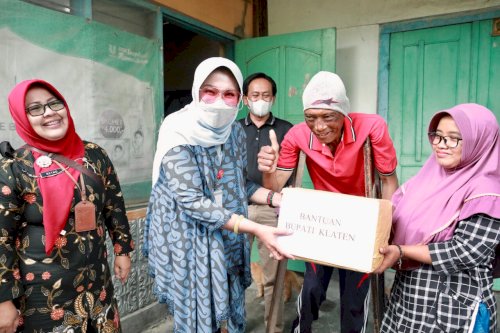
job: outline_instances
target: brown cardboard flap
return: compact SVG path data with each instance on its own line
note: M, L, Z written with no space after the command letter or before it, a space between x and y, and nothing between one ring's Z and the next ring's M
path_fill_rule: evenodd
M391 201L383 199L379 199L380 206L379 207L379 212L377 228L374 249L373 254L372 271L376 269L382 262L384 257L379 251L380 248L388 245L391 230L392 222L392 205Z

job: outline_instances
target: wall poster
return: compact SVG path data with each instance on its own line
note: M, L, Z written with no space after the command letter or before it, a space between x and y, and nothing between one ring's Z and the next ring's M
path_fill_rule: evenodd
M18 137L8 109L7 97L12 88L21 81L34 78L44 79L54 85L65 97L74 119L77 131L82 139L99 144L106 150L117 170L122 186L127 201L127 190L132 198L138 194L133 191L133 185L150 183L155 139L155 110L160 110L159 87L159 41L135 35L85 18L62 13L14 0L4 0L0 15L0 141L10 141L14 148L24 144ZM141 197L132 200L147 200L148 193L144 192Z

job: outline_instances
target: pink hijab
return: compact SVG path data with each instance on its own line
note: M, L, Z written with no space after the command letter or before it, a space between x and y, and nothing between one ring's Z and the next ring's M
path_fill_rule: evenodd
M23 81L15 86L8 97L10 112L15 124L17 133L28 144L43 151L55 153L59 154L73 160L84 157L84 144L76 132L74 124L67 104L63 96L50 84L45 81L36 79ZM75 184L64 172L54 177L42 178L37 178L43 201L43 221L46 239L45 245L46 255L50 254L57 238L67 222L73 198ZM25 98L28 91L34 84L45 88L57 98L63 102L67 111L68 123L68 129L64 138L56 141L50 141L39 136L32 128L25 110ZM43 171L58 169L57 165L54 162L50 167L43 170L35 163L34 166L35 174L38 175ZM70 168L69 171L75 179L78 179L80 171ZM41 155L36 152L32 152L35 159ZM79 159L77 163L83 163Z
M478 213L482 213L495 218L500 218L500 181L499 156L500 148L498 123L494 115L489 109L477 104L461 104L447 110L440 111L433 116L429 126L429 132L435 131L441 118L448 115L452 117L456 123L462 136L462 154L461 161L458 167L452 170L446 170L439 165L433 153L419 172L396 191L392 198L394 208L393 217L393 244L426 244L451 239L457 222Z

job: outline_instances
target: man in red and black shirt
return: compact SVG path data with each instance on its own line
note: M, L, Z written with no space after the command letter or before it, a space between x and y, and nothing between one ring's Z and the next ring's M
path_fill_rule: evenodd
M263 186L279 192L290 177L298 162L300 151L305 152L307 168L315 189L359 196L365 196L363 144L369 137L372 145L374 164L382 182L382 198L390 200L398 185L396 173L396 153L385 122L379 115L356 113L349 113L349 103L342 80L334 73L322 71L314 75L303 92L303 100L305 121L291 128L281 143L281 149L275 140L271 146L263 146L258 156L259 170L263 171ZM341 309L341 333L365 332L368 309L368 299L369 281L363 273L338 268L339 274ZM320 305L325 300L327 288L333 271L332 267L306 262L306 270L302 292L298 299L298 315L293 324L292 332L311 332L312 321L318 318Z

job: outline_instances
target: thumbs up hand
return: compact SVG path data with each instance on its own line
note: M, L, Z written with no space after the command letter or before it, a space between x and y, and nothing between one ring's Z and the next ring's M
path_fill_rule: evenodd
M271 142L271 146L265 146L261 147L260 151L258 154L258 168L260 172L267 173L271 173L275 172L279 156L279 146L276 135L274 130L269 130L269 137Z
M269 137L271 142L271 146L272 148L276 153L278 156L280 146L279 145L275 131L272 128L269 132Z

